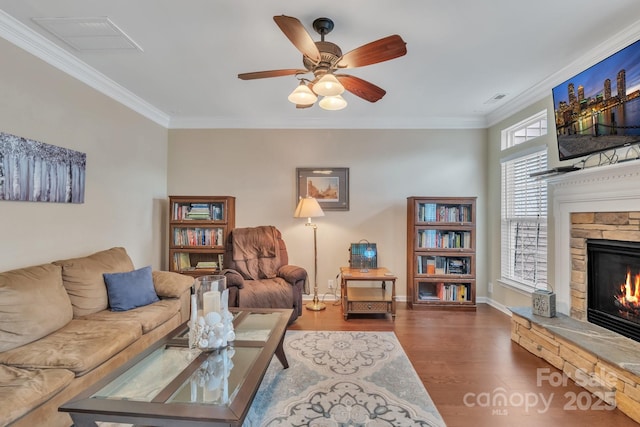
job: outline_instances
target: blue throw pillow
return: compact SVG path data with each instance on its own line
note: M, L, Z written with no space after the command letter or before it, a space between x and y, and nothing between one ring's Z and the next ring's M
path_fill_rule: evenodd
M152 276L152 270L150 266L129 272L121 273L104 273L103 276L106 284L109 302L112 311L126 311L134 308L144 306L159 301L159 299L155 291Z

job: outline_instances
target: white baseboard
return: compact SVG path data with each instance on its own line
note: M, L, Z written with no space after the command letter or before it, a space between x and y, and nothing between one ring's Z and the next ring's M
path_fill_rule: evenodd
M478 302L476 303L483 303L487 304L496 309L510 316L511 316L511 312L507 307L500 303L490 298L486 297L478 297L476 301Z
M510 316L511 316L511 311L507 307L500 303L490 298L486 297L478 297L475 301L479 304L487 304L496 309ZM338 294L328 293L319 296L320 301L339 301L340 298ZM313 300L313 294L303 295L303 301L307 302ZM407 302L407 296L396 296L396 302Z

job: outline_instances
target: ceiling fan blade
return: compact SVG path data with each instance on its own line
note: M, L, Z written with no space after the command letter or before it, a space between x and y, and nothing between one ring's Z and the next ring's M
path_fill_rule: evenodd
M301 23L297 18L281 15L279 16L274 16L273 19L282 31L287 37L302 54L315 62L319 62L321 58L320 53L314 41Z
M336 77L345 88L346 90L363 99L373 103L381 99L386 94L385 90L369 82L354 76L346 75L336 75Z
M406 42L398 35L392 35L359 47L343 55L337 66L339 68L352 68L365 66L393 59L402 56L406 54Z
M310 72L308 70L298 69L282 69L280 70L274 70L253 72L238 74L238 78L244 80L248 80L266 78L285 76L303 74Z

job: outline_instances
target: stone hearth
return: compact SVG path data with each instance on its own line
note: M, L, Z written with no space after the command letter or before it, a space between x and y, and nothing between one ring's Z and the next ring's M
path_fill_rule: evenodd
M512 308L511 333L512 340L533 354L545 360L575 382L609 405L613 405L640 424L640 344L621 335L596 325L571 318L561 313L552 318L533 315L530 307Z

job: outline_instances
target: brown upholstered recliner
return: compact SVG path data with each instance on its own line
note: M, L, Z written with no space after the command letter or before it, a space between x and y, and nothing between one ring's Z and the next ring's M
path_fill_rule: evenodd
M294 308L290 323L302 314L302 293L308 294L307 271L299 266L288 265L288 255L285 243L282 239L280 231L273 226L260 226L258 227L236 228L231 231L225 244L224 267L223 273L227 278L227 285L229 289L229 305L233 307L256 308Z

